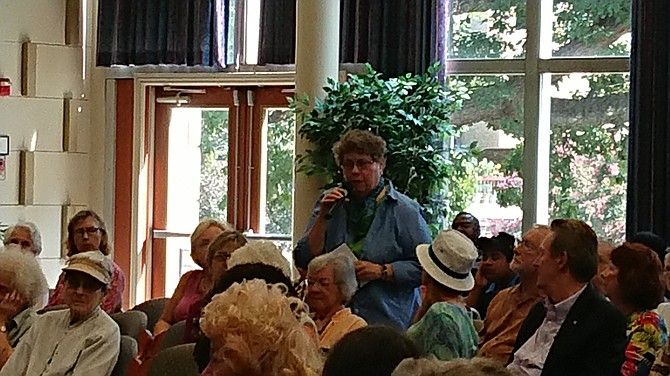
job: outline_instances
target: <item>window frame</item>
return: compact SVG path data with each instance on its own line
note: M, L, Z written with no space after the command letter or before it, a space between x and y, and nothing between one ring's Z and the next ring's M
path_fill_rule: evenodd
M589 73L629 73L630 57L553 57L551 52L552 40L554 0L526 0L526 52L524 58L512 59L444 59L446 75L524 75L524 117L523 121L524 131L524 145L523 168L524 174L522 196L522 232L526 232L536 224L545 224L549 221L550 135L550 111L551 107L550 82L552 74L562 74L578 72Z

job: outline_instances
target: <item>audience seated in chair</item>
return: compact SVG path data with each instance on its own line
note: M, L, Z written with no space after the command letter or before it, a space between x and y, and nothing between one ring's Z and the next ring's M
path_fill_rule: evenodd
M482 258L475 276L475 285L468 295L466 302L469 306L476 309L482 319L486 317L488 308L491 301L499 292L506 288L514 286L518 283L518 276L510 267L510 263L512 259L515 240L513 236L504 232L502 232L491 238L479 238L478 243L479 249L482 254Z
M494 297L489 306L483 329L480 333L480 347L478 352L479 356L494 358L506 364L512 354L517 335L522 324L533 305L543 299L537 287L537 268L534 263L541 251L540 246L545 237L550 234L550 227L543 225L536 225L524 235L521 241L514 249L514 255L510 266L519 276L519 284L503 290Z
M234 252L229 263L230 268L221 276L208 296L207 303L209 303L214 295L224 292L233 284L255 279L264 281L269 284L281 284L287 287L287 295L291 297L298 297L297 293L293 286L288 274L290 269L288 263L277 248L272 243L262 242L252 242ZM201 372L208 366L210 359L210 339L202 335L198 340L194 352L194 356ZM316 335L315 327L312 334Z
M537 285L547 298L533 307L522 325L516 340L513 361L508 367L525 375L562 376L576 376L613 375L618 374L624 359L624 351L627 342L625 316L602 297L589 282L597 272L597 238L593 230L583 221L571 219L558 219L551 222L551 234L544 239L540 247L541 252L535 263L538 268Z
M47 282L38 262L32 253L24 252L20 245L13 243L8 243L4 250L0 252L0 368L2 368L31 326L36 316L35 306L39 304L40 299L48 290Z
M491 376L517 376L513 372L505 368L501 363L491 359L478 357L471 359L460 359L449 361L441 361L433 359L406 359L401 362L391 376Z
M63 298L68 305L69 309L49 312L37 317L28 331L21 340L6 365L0 372L0 376L69 375L86 375L109 376L116 364L120 349L120 335L118 325L101 309L100 305L113 278L113 268L109 260L100 251L88 251L71 256L64 270L65 289Z
M12 226L8 227L5 231L4 245L7 246L11 244L15 244L23 251L28 252L35 256L39 256L42 251L42 243L41 234L37 226L31 222L20 222Z
M665 323L659 314L654 310L662 300L665 288L663 280L661 263L656 253L640 243L625 243L612 251L610 265L601 272L606 294L614 306L627 316L627 330L628 342L625 353L625 359L620 372L624 376L644 376L648 375L656 356L657 351L661 349L667 340L667 331Z
M73 216L69 222L67 227L68 235L66 246L68 250L68 257L84 252L91 251L98 251L106 256L110 255L111 247L109 243L109 236L105 224L100 216L96 213L90 210L82 210ZM119 312L122 307L122 300L125 282L125 276L122 270L114 261L110 260L113 270L113 278L111 283L106 289L106 293L101 304L102 309L109 314ZM47 308L66 304L65 294L66 286L65 287L64 272L59 277L55 290L48 303Z
M191 235L191 256L194 262L203 269L186 272L181 278L172 296L166 305L160 319L152 330L155 337L168 330L170 326L176 323L187 319L192 306L200 303L205 296L210 290L214 282L209 271L208 259L208 252L209 246L222 232L233 230L230 225L211 219L207 219L200 222Z
M344 307L354 294L358 286L356 278L354 263L350 258L336 253L329 253L315 257L309 264L307 278L308 284L308 291L306 299L319 334L320 348L328 350L347 333L367 325L362 318L352 313L351 309Z
M225 231L217 236L215 240L209 245L207 259L207 270L213 282L216 283L223 274L228 269L228 260L232 257L232 253L247 243L247 239L239 232L234 230ZM201 312L204 307L209 301L208 294L189 307L182 332L184 338L180 339L181 343L188 343L195 342L199 336L198 321L201 316Z
M447 230L439 233L431 244L418 245L417 254L423 270L423 283L426 289L425 296L414 320L414 324L408 329L407 334L420 348L441 360L473 357L477 351L478 335L473 323L473 315L466 305L462 295L473 287L474 281L471 271L478 255L475 247L471 240L457 230Z
M348 333L328 352L326 361L324 365L322 376L390 376L394 370L403 359L420 357L422 353L418 346L404 334L390 327L378 326L368 326Z
M210 364L202 375L252 376L285 375L319 376L322 368L321 355L316 343L304 328L304 322L309 319L303 302L296 298L286 296L287 287L282 285L270 285L261 280L252 280L238 284L234 284L224 292L216 295L205 308L201 324L202 331L212 341L212 358Z

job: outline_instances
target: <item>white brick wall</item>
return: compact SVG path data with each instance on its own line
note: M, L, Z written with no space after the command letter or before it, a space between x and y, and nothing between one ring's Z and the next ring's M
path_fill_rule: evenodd
M63 212L67 217L72 205L88 207L90 185L89 160L91 125L88 99L90 74L84 75L83 47L65 45L66 16L66 0L1 0L0 5L0 77L9 77L12 82L12 97L0 97L0 134L10 135L11 154L7 159L6 179L0 182L0 223L14 223L20 220L30 220L38 225L43 235L44 250L41 256L42 265L51 286L54 286L63 263ZM21 180L35 183L24 188L24 193L29 199L26 205L20 205ZM21 152L29 154L31 163L22 169L19 164ZM93 7L88 5L87 26L91 25ZM89 31L83 39L90 43L93 39ZM87 59L92 59L90 46L87 50ZM22 79L26 84L22 95ZM22 69L27 75L22 78ZM27 52L22 58L23 48Z

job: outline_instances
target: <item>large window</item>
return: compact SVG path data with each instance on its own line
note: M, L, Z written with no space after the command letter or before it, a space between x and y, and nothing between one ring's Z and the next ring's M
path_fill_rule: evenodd
M478 157L476 192L471 203L463 206L481 219L484 236L503 230L518 234L535 223L547 223L551 218L567 217L578 218L589 222L600 237L617 241L623 239L625 221L628 119L628 56L630 52L630 0L583 0L563 1L541 0L450 0L448 7L449 18L443 21L448 29L444 57L450 85L469 88L470 98L453 118L454 122L465 127L465 131L456 142L464 145L476 141L482 151Z

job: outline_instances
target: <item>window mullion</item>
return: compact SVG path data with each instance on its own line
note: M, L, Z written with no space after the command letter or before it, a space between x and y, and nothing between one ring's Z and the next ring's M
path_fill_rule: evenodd
M549 140L550 130L550 97L548 92L550 85L550 74L540 72L540 59L549 58L551 54L553 10L553 0L527 0L526 8L527 35L524 86L524 145L523 168L523 192L522 207L523 213L522 228L525 232L536 223L546 223L548 219L549 167L550 144Z

